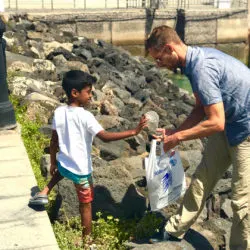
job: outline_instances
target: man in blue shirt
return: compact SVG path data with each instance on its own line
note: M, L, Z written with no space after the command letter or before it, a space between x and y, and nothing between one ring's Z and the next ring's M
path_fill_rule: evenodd
M158 66L174 70L181 68L189 79L196 99L196 105L189 116L177 130L163 130L164 150L167 151L179 144L179 142L209 136L202 161L194 173L191 184L176 215L172 216L166 224L163 240L173 237L181 239L189 228L195 221L204 207L205 202L215 185L231 164L233 165L232 188L232 201L233 217L230 241L230 250L250 249L250 223L248 218L250 210L250 71L244 64L232 57L212 48L191 47L184 44L174 30L167 26L161 26L154 29L145 44L146 50L156 61Z

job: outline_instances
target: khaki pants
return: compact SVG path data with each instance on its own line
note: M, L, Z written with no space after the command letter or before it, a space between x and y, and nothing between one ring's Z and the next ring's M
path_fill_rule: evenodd
M200 164L197 168L193 176L190 186L186 192L182 203L176 215L172 216L167 223L165 228L170 234L179 238L183 237L185 233L195 221L204 207L205 202L218 180L220 179L231 164L233 165L232 188L232 201L233 217L230 241L230 250L241 250L250 249L250 227L248 217L250 210L250 141L250 137L237 146L229 146L224 133L219 133L209 137L209 139L205 149L203 158Z

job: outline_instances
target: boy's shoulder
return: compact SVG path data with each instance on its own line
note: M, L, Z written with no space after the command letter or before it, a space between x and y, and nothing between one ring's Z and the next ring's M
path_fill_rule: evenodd
M68 105L63 105L58 107L57 107L54 112L55 117L56 116L60 116L61 114L67 112L65 113L69 112L74 115L78 116L79 115L84 119L88 119L90 117L94 117L94 116L90 111L86 110L82 107L72 107Z
M54 111L54 112L58 112L58 111L66 109L68 105L64 104L66 105L61 105L57 107Z

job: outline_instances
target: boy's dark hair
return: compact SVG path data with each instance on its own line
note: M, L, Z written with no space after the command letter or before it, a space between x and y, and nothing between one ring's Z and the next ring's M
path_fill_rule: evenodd
M180 43L182 42L180 38L174 29L168 26L164 25L163 25L155 28L154 28L149 37L146 41L145 39L145 54L147 55L149 51L149 49L154 48L152 49L160 50L162 49L164 45L171 42Z
M96 83L96 78L85 72L80 70L70 70L72 71L68 71L64 76L62 82L62 86L68 97L69 98L70 98L72 89L77 89L75 90L80 91L84 88L90 86L92 86L92 84Z

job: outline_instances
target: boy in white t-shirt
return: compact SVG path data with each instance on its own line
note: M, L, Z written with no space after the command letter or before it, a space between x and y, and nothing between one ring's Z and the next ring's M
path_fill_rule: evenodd
M51 164L50 171L52 178L46 187L29 200L29 205L42 205L48 203L48 195L53 187L62 179L65 177L73 181L76 189L80 205L81 220L83 228L83 237L91 233L92 217L92 212L91 203L94 197L93 193L92 170L91 152L93 137L96 136L105 142L123 139L136 135L146 126L147 120L144 116L140 119L138 126L134 129L121 132L111 132L105 131L92 114L83 108L88 105L92 97L92 85L97 81L94 77L82 71L77 70L73 70L66 73L63 79L62 84L68 98L68 105L59 107L55 110L52 127L53 129L50 145ZM59 151L57 157L56 156L59 146Z

